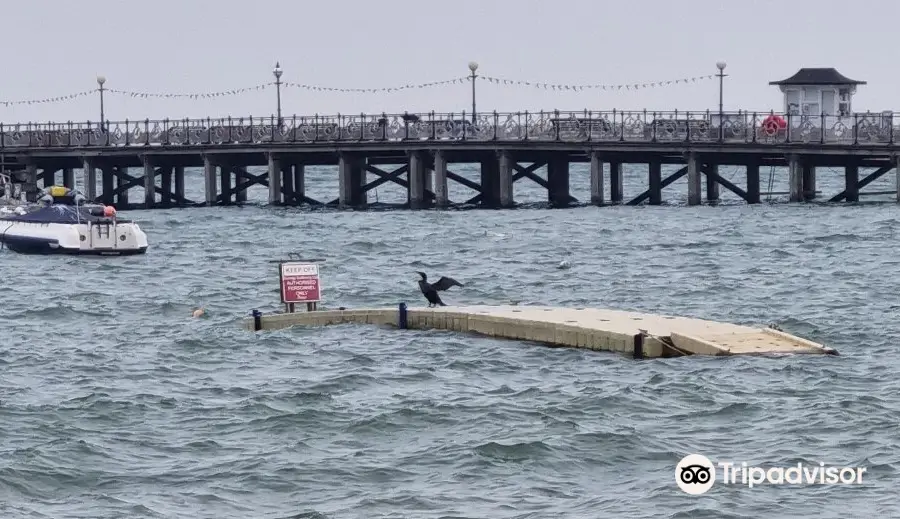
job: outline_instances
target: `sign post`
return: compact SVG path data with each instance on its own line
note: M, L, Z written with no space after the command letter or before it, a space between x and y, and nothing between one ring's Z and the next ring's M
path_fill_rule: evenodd
M287 312L294 313L296 303L306 303L308 311L315 311L318 303L321 299L321 286L318 265L314 260L289 260L279 262L279 274L281 298L286 307Z

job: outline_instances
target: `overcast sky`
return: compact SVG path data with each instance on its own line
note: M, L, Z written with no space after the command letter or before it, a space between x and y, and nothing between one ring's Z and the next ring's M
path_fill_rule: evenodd
M626 0L456 0L441 2L422 0L340 1L262 0L81 0L9 0L3 4L4 74L0 75L0 122L97 119L100 110L97 92L61 102L5 106L1 102L58 97L96 89L96 75L105 75L109 89L165 94L226 91L271 82L274 62L281 61L284 82L341 88L383 88L440 81L467 76L469 61L479 62L479 75L560 85L600 85L639 84L713 75L716 61L726 60L725 110L781 110L781 93L767 82L786 78L802 67L834 67L850 78L867 81L854 98L855 111L896 109L897 69L889 58L900 39L891 24L900 16L900 4L891 0L740 0ZM687 110L718 109L718 79L706 79L654 88L563 91L477 82L477 111L614 109ZM283 114L471 110L471 88L468 82L387 93L322 92L284 86L282 92ZM276 94L274 88L208 99L134 98L109 92L105 95L108 120L273 114Z

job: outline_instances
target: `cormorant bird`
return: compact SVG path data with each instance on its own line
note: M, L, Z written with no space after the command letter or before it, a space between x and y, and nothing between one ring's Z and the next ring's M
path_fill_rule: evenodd
M422 272L417 272L421 278L418 282L420 290L429 302L429 307L438 306L446 306L440 298L438 292L447 290L453 286L458 286L463 287L464 285L449 277L441 276L436 283L431 284L427 282L427 275Z

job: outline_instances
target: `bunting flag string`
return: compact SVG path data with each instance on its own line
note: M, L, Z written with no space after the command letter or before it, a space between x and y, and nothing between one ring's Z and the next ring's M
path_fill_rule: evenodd
M498 85L524 86L546 90L567 91L601 90L606 91L627 89L632 90L661 87L677 84L685 84L715 78L715 75L709 75L661 81L612 85L600 84L579 85L550 83L507 79L481 75L475 79ZM290 82L282 82L281 86L312 91L350 93L388 93L408 90L467 83L471 82L471 75L446 80L422 83L412 83L390 87L368 88L352 88L328 87ZM177 98L198 99L241 95L253 91L262 91L276 86L275 81L247 87L215 92L195 93L152 93L108 88L103 90L111 94L139 98L156 98L173 99ZM61 96L39 99L12 101L0 100L0 106L7 107L11 106L56 103L91 95L97 95L98 88Z
M551 83L517 80L513 80L488 76L475 76L479 79L494 84L505 85L526 86L541 89L547 89L559 91L580 91L593 89L606 91L613 90L633 90L650 88L654 88L676 84L684 84L716 78L716 74L670 80L612 85L600 84L578 85L552 84Z
M386 93L405 90L429 88L437 86L444 86L454 84L462 84L468 82L469 77L461 77L440 81L421 83L409 84L391 87L371 88L347 88L327 87L287 82L281 83L285 86L315 91L339 92L360 93Z
M6 107L18 105L26 105L41 104L61 102L70 100L85 96L91 95L96 93L95 89L86 91L60 96L50 98L14 101L8 101L0 100L0 105Z
M240 95L253 91L262 91L274 85L274 82L270 82L248 87L233 89L225 91L198 93L155 93L131 91L115 89L106 89L106 91L115 94L136 98L165 98L169 99L180 98L198 99L203 98L211 98Z

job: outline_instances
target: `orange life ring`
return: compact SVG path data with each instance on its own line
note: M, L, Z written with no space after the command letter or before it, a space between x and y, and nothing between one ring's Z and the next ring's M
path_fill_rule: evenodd
M773 119L768 119L763 126L766 135L770 136L774 136L778 130L778 126L777 122Z

